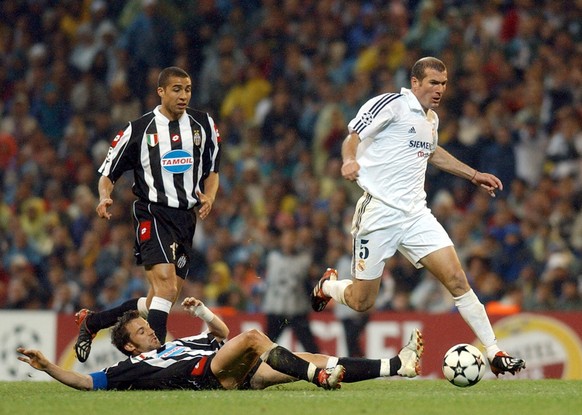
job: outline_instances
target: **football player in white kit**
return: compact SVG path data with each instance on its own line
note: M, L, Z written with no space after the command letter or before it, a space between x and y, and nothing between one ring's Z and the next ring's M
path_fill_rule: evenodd
M443 62L433 57L425 57L414 63L411 72L411 89L402 88L400 93L389 93L376 96L365 103L348 126L349 133L342 144L342 174L345 179L357 182L364 192L357 204L352 223L353 248L352 279L338 279L336 270L328 269L314 288L311 297L314 311L322 311L331 298L360 312L372 308L379 290L385 261L394 255L397 250L418 268L425 267L449 290L461 315L485 347L492 371L497 375L507 372L514 374L526 366L524 360L509 356L498 347L496 338L484 307L470 286L452 242L447 233L428 208L424 189L427 166L429 162L437 168L468 180L495 196L495 191L504 189L501 181L492 174L480 172L457 159L438 145L438 116L434 111L439 105L447 85L447 70Z

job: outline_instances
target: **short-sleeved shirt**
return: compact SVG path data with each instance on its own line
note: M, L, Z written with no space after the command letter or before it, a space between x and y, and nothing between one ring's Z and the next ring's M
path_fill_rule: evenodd
M211 333L202 333L198 335L184 338L168 342L158 349L129 358L103 370L89 374L93 379L93 389L120 390L132 390L192 389L197 390L219 388L220 384L209 369L211 360L224 343L216 340Z
M190 209L199 204L196 191L204 192L204 181L211 172L218 172L221 151L219 133L213 120L207 113L188 108L178 120L171 121L161 113L159 105L154 110L131 122L115 136L112 142L105 160L99 169L99 173L110 178L114 184L125 171L133 170L134 174L133 192L140 200L154 203L173 208Z
M352 234L354 238L354 250L352 262L352 276L364 280L372 280L380 277L386 261L398 250L416 267L421 267L420 259L437 250L453 244L442 226L432 214L426 203L425 178L429 158L436 150L438 143L437 131L439 123L437 114L433 110L424 111L419 101L409 89L402 88L400 93L390 93L377 96L366 102L348 126L350 132L357 132L361 140L356 157L360 167L358 183L365 192L358 202L352 224Z
M426 194L424 188L428 159L435 152L438 142L437 130L439 122L437 114L433 110L424 111L418 100L409 89L402 88L400 93L389 93L377 96L369 100L361 107L356 116L348 125L350 132L357 132L361 140L356 157L360 167L358 182L361 188L390 207L409 213L417 212L426 206Z

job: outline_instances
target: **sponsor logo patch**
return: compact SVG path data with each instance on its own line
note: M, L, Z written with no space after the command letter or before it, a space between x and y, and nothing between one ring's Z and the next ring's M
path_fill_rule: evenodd
M169 357L179 355L183 353L186 349L186 348L182 346L175 345L172 347L170 347L166 349L163 353L158 354L159 359L160 358L165 359Z
M112 141L111 146L111 148L115 148L117 144L123 135L124 131L122 129L121 132L120 130Z
M217 141L220 142L221 142L221 139L219 131L217 126L215 124L214 126L215 132L217 137Z
M139 238L140 242L148 241L151 237L151 221L142 221L144 222L140 222L139 231Z
M204 373L204 369L206 365L208 358L209 357L205 356L201 358L199 362L198 361L192 370L191 373L192 376L200 376Z
M187 171L192 168L194 161L192 154L185 150L172 150L164 155L161 160L162 168L166 171L173 174L178 174L183 173Z

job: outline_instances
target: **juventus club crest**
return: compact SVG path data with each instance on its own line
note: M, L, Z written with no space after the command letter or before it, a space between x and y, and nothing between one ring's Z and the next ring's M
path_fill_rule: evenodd
M201 137L200 130L195 129L194 131L193 129L193 140L194 144L198 147L200 147L201 143Z

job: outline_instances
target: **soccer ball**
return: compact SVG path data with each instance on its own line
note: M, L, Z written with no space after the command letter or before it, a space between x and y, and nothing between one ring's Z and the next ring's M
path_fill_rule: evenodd
M483 355L477 348L469 344L457 344L449 349L444 355L442 371L445 377L452 384L459 387L467 387L472 386L479 382L484 375L486 366Z

